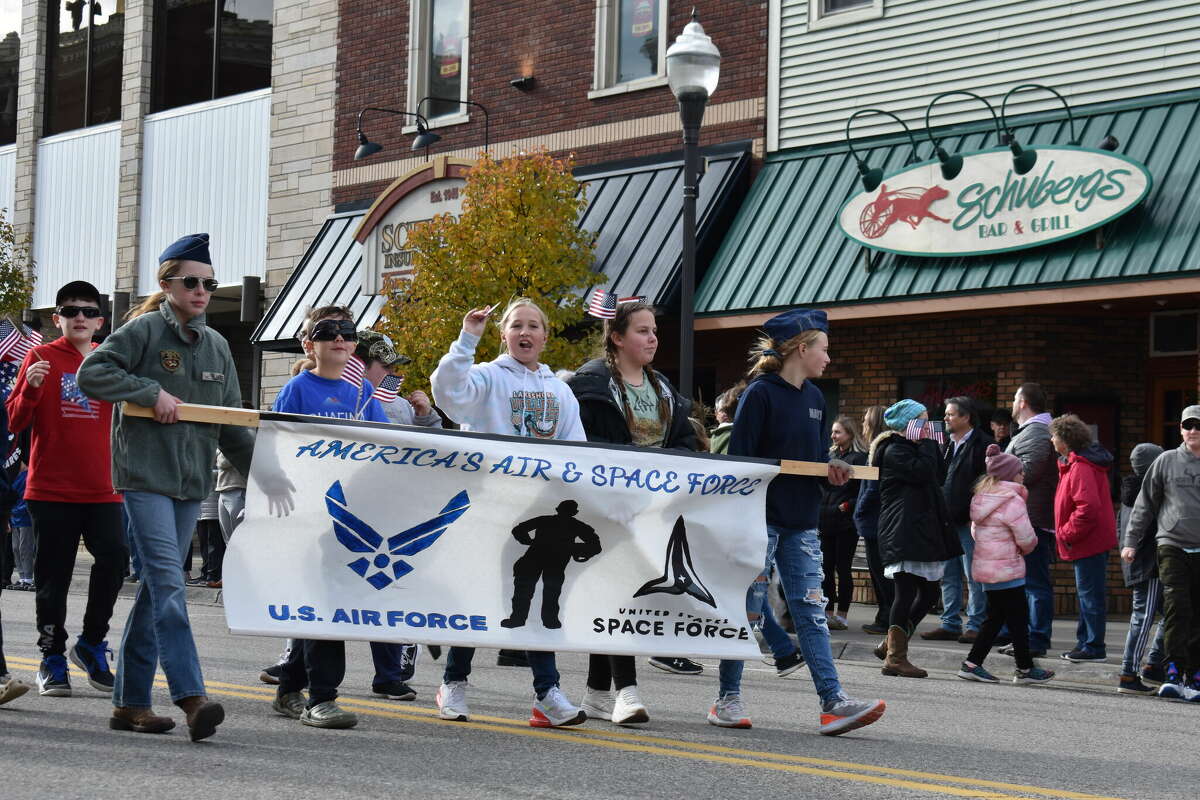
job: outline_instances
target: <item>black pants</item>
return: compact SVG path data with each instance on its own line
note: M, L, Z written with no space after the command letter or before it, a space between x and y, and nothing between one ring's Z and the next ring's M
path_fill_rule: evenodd
M1164 622L1166 658L1180 669L1190 674L1200 669L1200 553L1187 553L1180 548L1168 545L1162 545L1157 548L1160 581L1163 587L1164 603Z
M225 551L225 542L221 532L219 520L215 519L206 519L197 521L197 535L202 563L199 576L210 581L221 581L223 559Z
M827 600L827 610L831 611L835 609L844 615L850 610L853 594L852 563L858 540L858 533L851 527L844 527L830 531L821 530L820 535L823 558L824 579L822 588Z
M885 628L889 623L890 610L894 600L895 589L893 581L884 575L884 568L878 547L878 540L874 538L863 537L866 557L871 580L877 603L877 610L875 618L875 625Z
M967 657L972 664L982 665L1002 627L1006 627L1013 646L1016 665L1019 669L1026 670L1032 668L1033 662L1030 655L1028 633L1028 603L1024 585L1006 589L986 591L987 601L987 616Z
M636 675L635 660L632 656L590 654L589 659L589 668L587 682L588 687L596 690L607 691L611 687L617 690L636 685Z
M895 592L889 620L889 624L901 627L911 634L932 607L940 593L939 584L906 572L897 572L893 580Z
M543 554L530 550L513 564L514 585L511 619L522 622L526 620L533 594L539 579L542 583L542 607L541 614L545 627L559 627L559 598L565 578L566 559L559 557L546 558Z
M8 672L7 666L4 654L3 641L3 626L2 615L0 615L0 675L7 674ZM4 584L0 582L0 595L2 595Z
M4 519L0 523L0 529L2 529L2 544L0 544L0 587L6 586L13 583L12 578L15 565L15 560L12 545L12 532L8 520Z
M94 559L90 575L88 597L83 622L82 637L95 646L105 640L116 598L121 587L128 553L125 543L120 503L74 503L28 500L37 546L34 564L36 623L39 634L38 645L44 656L65 654L67 635L65 628L67 600L80 539Z
M283 664L278 691L279 695L308 689L309 694L307 707L311 708L320 703L334 700L337 696L337 690L345 676L346 663L345 656L345 643L341 641L315 640L298 640L294 640L288 658Z

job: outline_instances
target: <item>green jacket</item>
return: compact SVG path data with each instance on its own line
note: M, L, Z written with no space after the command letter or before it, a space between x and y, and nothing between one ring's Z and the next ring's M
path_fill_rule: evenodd
M733 428L733 422L721 423L713 429L710 435L710 452L717 454L727 454L730 440Z
M194 339L184 333L167 300L156 311L140 315L116 330L82 362L77 378L79 387L86 395L113 403L112 430L113 483L116 490L152 492L183 500L202 500L213 490L213 466L217 445L241 473L248 475L254 440L246 427L183 422L165 426L151 419L124 416L121 401L153 408L161 388L187 403L240 407L241 397L236 368L225 338L205 324L203 314L186 324Z

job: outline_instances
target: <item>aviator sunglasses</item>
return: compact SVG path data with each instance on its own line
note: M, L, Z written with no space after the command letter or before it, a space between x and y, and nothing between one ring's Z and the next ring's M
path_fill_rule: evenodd
M1181 428L1188 431L1193 431L1200 427L1200 420L1193 419L1189 419L1181 422Z
M58 308L56 313L67 318L76 318L81 312L86 319L93 319L101 316L101 311L98 307L90 306L83 307L70 305L65 305Z
M175 276L166 278L163 280L172 281L181 281L186 290L194 290L198 285L202 285L207 292L212 293L218 289L220 284L215 278L201 278L197 276Z
M355 322L348 320L339 320L327 319L319 322L314 326L308 338L312 341L334 341L339 335L347 342L357 341L357 332Z

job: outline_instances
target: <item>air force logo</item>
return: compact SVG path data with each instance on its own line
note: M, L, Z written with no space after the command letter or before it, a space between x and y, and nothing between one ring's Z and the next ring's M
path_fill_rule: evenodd
M349 511L340 481L335 481L325 494L326 507L333 521L333 530L339 542L352 553L366 554L346 565L379 591L412 571L413 567L399 556L413 556L431 546L471 505L466 490L458 493L442 508L438 515L392 536L386 540L370 526Z

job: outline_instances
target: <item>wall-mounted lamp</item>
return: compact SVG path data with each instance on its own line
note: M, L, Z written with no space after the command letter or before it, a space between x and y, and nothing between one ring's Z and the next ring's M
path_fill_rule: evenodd
M1099 149L1107 151L1114 151L1118 149L1120 145L1119 139L1110 134L1103 139L1099 145Z
M1019 91L1031 89L1042 89L1055 95L1063 105L1067 113L1071 134L1070 146L1079 146L1080 142L1076 135L1074 122L1070 107L1064 97L1051 87L1039 84L1027 83L1015 87L1006 93L1002 102L1001 117L1006 138L1013 156L1014 172L1020 175L1028 173L1036 163L1037 157L1036 150L1032 147L1025 149L1020 146L1008 126L1006 116L1006 106L1010 97Z
M427 96L419 100L416 106L417 111L420 112L422 105L430 100L468 105L478 107L484 115L484 150L487 151L489 147L490 125L490 119L486 107L479 103L474 101L432 96ZM413 150L417 150L439 140L442 138L434 134L426 132L426 137L434 137L425 144L418 145L421 135L413 144Z
M947 180L953 180L960 172L963 165L963 157L957 154L950 155L933 137L930 127L930 114L934 105L940 100L950 95L965 95L976 99L984 103L993 117L999 142L1004 143L1000 122L991 104L983 97L970 91L960 90L954 90L941 93L930 102L925 113L925 125L927 135L941 164L941 170L943 177Z
M533 89L536 82L534 76L530 75L526 75L510 80L509 85L521 91L529 91Z
M362 119L365 111L373 111L397 115L412 117L417 120L418 140L422 134L429 135L426 129L427 120L418 113L402 111L378 107L364 107L357 115L356 131L359 144L354 156L354 160L361 160L381 151L383 147L377 143L370 141L362 130Z
M860 116L871 114L880 114L890 116L903 127L909 139L912 149L909 158L905 161L906 165L914 163L919 160L917 153L917 146L912 133L905 122L894 114L883 109L869 108L854 112L846 123L845 136L847 146L858 167L864 189L868 192L874 191L882 182L883 172L882 168L869 168L866 162L858 156L851 143L850 134L850 127L853 120Z

